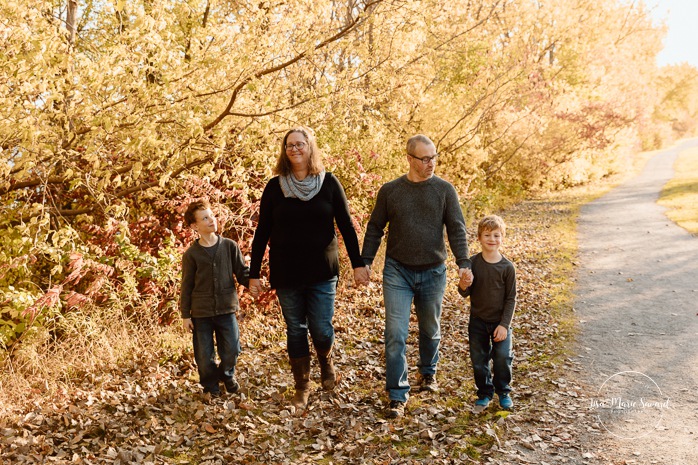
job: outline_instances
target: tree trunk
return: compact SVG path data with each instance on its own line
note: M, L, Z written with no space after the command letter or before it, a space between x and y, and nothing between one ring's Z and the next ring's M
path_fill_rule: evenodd
M69 34L68 39L70 44L73 45L75 40L76 28L76 20L78 4L78 0L68 0L67 12L66 21L66 27Z

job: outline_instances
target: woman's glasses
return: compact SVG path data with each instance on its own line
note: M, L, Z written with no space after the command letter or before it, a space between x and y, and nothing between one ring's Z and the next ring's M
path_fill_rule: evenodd
M291 151L295 149L299 151L303 150L307 144L304 142L299 142L295 144L285 144L285 150L287 151Z

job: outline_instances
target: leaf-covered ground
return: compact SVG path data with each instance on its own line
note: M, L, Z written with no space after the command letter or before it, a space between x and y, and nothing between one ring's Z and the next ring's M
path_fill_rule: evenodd
M441 390L438 394L412 392L405 417L388 421L383 414L388 402L384 389L383 310L379 279L366 288L340 287L335 322L337 333L336 363L343 376L338 389L330 394L320 390L318 365L313 361L314 388L307 410L296 412L290 405L292 379L285 353L284 326L280 316L240 315L243 351L237 366L242 392L213 400L201 395L191 351L169 357L154 353L124 354L124 363L97 373L88 373L58 392L45 393L40 389L26 393L23 403L2 406L0 425L0 460L4 463L151 463L200 464L243 463L247 464L348 463L386 464L391 463L528 463L527 452L558 450L561 460L581 449L571 424L578 414L576 407L565 408L568 399L577 402L583 390L560 376L576 368L564 355L574 331L569 302L574 257L573 220L568 203L528 202L502 214L509 223L504 253L518 265L519 302L515 320L514 412L498 411L494 401L483 415L472 414L474 392L468 350L466 301L457 294L455 269L444 301L441 358L438 375ZM408 351L411 366L410 379L414 384L416 359L416 321L412 321Z

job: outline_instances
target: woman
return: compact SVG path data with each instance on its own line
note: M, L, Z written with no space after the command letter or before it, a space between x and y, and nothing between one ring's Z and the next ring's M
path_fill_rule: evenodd
M301 409L307 405L309 394L310 364L309 331L320 364L322 385L325 390L334 390L337 378L332 361L334 338L333 318L335 294L339 271L338 244L335 232L335 221L343 237L354 271L354 278L358 284L368 283L368 272L360 255L358 239L352 223L344 190L339 182L332 174L325 171L321 159L321 154L312 130L300 126L287 132L283 139L274 177L267 184L262 195L258 225L253 239L249 289L255 298L261 293L260 270L266 246L270 245L269 262L271 287L275 289L287 327L287 347L296 390L291 404Z

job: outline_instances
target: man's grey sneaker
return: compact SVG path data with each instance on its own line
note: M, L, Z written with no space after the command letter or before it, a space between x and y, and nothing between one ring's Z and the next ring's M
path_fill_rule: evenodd
M484 398L479 398L475 401L474 408L474 412L476 413L480 413L484 411L488 406L491 400L489 397L482 397Z
M513 408L513 402L509 394L502 394L500 395L499 396L499 403L501 408L507 410L509 410Z
M425 392L423 391L430 392L438 392L439 388L434 374L422 374L421 377L421 384L420 391Z
M237 382L235 378L232 379L224 382L225 387L228 394L233 394L238 392L240 388L240 386L238 382Z
M386 414L387 418L396 418L404 415L405 407L405 402L395 400L391 400L390 403L389 408Z

